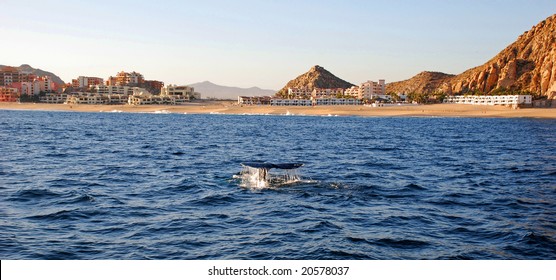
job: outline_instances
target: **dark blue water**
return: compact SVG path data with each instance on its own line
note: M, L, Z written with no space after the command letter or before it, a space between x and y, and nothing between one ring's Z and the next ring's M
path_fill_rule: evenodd
M537 119L404 118L321 117L298 116L251 116L0 111L0 259L556 259L556 121ZM299 173L308 180L282 187L257 190L243 188L233 176L241 170L240 163L253 160L305 162Z

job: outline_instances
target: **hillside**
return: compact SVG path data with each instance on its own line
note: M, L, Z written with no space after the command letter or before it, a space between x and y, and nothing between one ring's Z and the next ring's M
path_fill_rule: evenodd
M404 92L411 89L421 93L440 92L459 94L474 91L487 93L500 88L522 91L529 91L536 94L548 96L554 98L556 89L556 15L552 15L518 37L516 41L508 46L494 57L484 64L473 68L453 77L449 77L442 73L431 75L421 73L409 80L388 84L387 91Z
M65 84L63 80L58 76L50 72L39 69L36 69L27 64L22 64L22 65L18 67L13 67L19 70L21 72L27 73L31 73L37 76L50 76L53 82L57 84ZM0 69L1 68L5 67L5 65L0 65ZM14 66L10 66L8 67L12 67Z
M348 88L354 85L341 79L337 77L322 67L317 65L316 65L307 72L288 82L276 95L279 96L284 96L288 93L288 88L307 88L311 90L315 88Z
M270 96L274 94L275 90L260 89L259 87L244 88L223 86L212 83L208 81L188 85L194 87L195 91L200 93L203 99L211 98L218 99L237 99L238 96Z
M449 80L454 77L454 75L437 72L433 72L425 71L418 74L410 79L398 82L388 83L386 86L386 92L407 93L417 92L422 93L432 93L436 91L440 88L444 88L448 87Z

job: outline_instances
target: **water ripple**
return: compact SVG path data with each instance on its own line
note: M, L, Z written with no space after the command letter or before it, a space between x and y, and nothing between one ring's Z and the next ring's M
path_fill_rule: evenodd
M555 259L556 253L556 152L550 139L555 139L556 123L552 120L530 119L402 118L327 118L303 116L244 116L177 114L130 114L12 111L0 111L0 139L3 143L0 161L0 259L13 259ZM241 171L240 163L254 160L305 163L300 170L301 180L295 183L259 189L242 188L234 175Z

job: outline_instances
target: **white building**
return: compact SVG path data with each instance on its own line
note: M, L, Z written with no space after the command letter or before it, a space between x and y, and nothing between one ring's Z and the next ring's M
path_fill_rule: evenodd
M271 106L311 106L313 105L313 101L308 99L272 99L270 103Z
M57 104L61 104L67 102L68 96L68 94L62 93L48 93L43 96L40 96L39 98L40 102L45 103Z
M74 79L72 79L72 86L75 88L87 88L98 85L102 85L104 82L102 78L94 77L79 76L78 78Z
M322 98L313 100L314 101L314 105L359 105L361 104L361 100L352 98Z
M94 87L95 92L104 95L120 94L125 95L130 95L134 93L134 91L140 90L141 91L147 91L146 89L142 88L126 86L114 86L98 85Z
M268 105L271 103L272 97L270 96L238 96L238 104L241 105Z
M385 81L386 80L382 79L377 83L369 80L369 81L362 83L359 87L359 93L358 98L361 99L369 99L378 98L387 99L386 94L385 85Z
M194 91L194 87L186 86L168 85L165 87L161 88L160 95L169 97L173 100L173 104L182 104L190 101L196 99L201 99L201 94Z
M101 94L95 93L76 93L69 95L65 103L68 104L105 104L104 99Z
M171 96L185 100L200 99L201 99L201 94L197 92L195 92L193 87L188 86L166 85L168 86L162 88L160 94L166 96Z
M312 91L311 95L313 99L328 98L336 98L340 97L344 95L344 89L340 88L316 88Z
M345 90L344 92L344 96L346 96L354 98L359 98L359 94L360 88L359 86L352 86L352 87Z
M39 77L30 82L21 82L21 94L26 95L37 95L41 92L50 92L54 90L55 88L54 82L52 80L49 76L45 76L43 77Z
M361 105L361 100L350 98L318 98L313 100L305 99L270 99L270 106L306 106L327 105Z
M311 96L313 91L308 89L309 88L288 88L288 98L291 99L309 99Z
M444 99L444 103L464 104L475 105L505 105L509 106L516 105L532 105L532 95L502 95L496 96L482 95L478 96L472 95L459 95L457 96L449 96Z
M128 99L128 104L131 105L151 105L155 104L160 105L175 105L180 104L181 99L169 96L157 95L153 95L149 93L144 93L146 94L134 94L129 96Z

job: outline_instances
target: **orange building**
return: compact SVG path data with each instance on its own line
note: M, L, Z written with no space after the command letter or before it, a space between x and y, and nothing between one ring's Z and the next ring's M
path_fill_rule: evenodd
M95 77L90 77L80 76L76 79L72 79L72 84L71 84L73 88L88 88L92 86L103 85L105 81L101 78Z
M13 83L24 82L28 82L32 81L37 77L33 74L29 73L25 73L19 72L18 68L7 66L6 66L0 69L0 86L9 86Z
M143 75L134 71L127 73L129 72L120 71L115 77L111 76L110 76L106 82L106 85L111 86L139 86L143 84L144 83L144 79Z
M17 102L19 98L19 94L16 88L13 88L0 86L0 102Z

